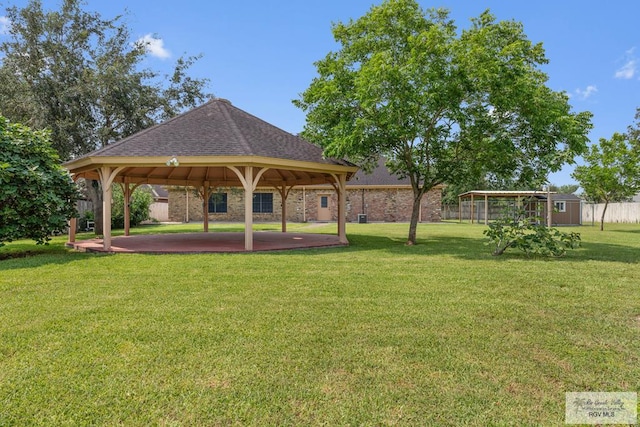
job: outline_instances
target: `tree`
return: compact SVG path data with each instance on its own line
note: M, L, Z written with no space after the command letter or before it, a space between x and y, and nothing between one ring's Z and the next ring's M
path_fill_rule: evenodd
M537 67L547 62L541 44L534 45L525 37L521 23L498 21L487 11L472 21L472 27L459 33L444 9L422 11L414 0L387 0L357 20L332 25L333 36L341 48L315 63L318 75L294 103L308 114L303 137L323 146L326 156L349 158L367 169L382 155L388 159L387 167L400 177L409 177L413 190L413 209L407 244L415 244L421 196L440 183L474 182L481 178L503 180L519 185L526 184L541 185L550 171L555 171L585 150L591 114L587 112L576 114L571 112L566 94L552 91L545 84L548 77Z
M640 141L640 108L636 108L635 120L636 120L635 124L628 127L628 131L627 134L629 139L632 140L636 141Z
M512 248L521 250L528 256L534 255L560 257L566 255L566 249L574 249L580 247L581 238L579 233L573 232L566 233L550 227L545 226L542 218L532 218L524 209L519 209L515 212L509 210L499 218L489 224L489 228L483 231L489 240L487 244L493 246L493 256L502 255L507 249Z
M75 204L77 197L77 190L67 172L60 166L58 156L51 146L48 131L34 131L23 125L11 122L0 115L0 151L2 155L0 162L0 245L18 239L33 239L38 244L46 243L53 233L65 231L68 219L76 215Z
M625 134L615 133L611 139L600 138L599 145L593 145L588 153L584 155L585 165L576 167L572 175L580 184L584 191L585 198L596 203L605 203L601 218L600 230L604 230L604 218L609 203L623 201L628 199L640 191L640 139L629 139Z
M149 211L150 207L153 202L153 196L149 188L146 186L132 193L130 201L130 225L133 226L139 225L143 221L149 219ZM124 206L124 195L121 186L117 185L113 188L112 223L112 228L116 229L118 228L122 229L125 225Z
M154 71L140 67L146 56L146 47L142 42L132 42L130 31L120 16L104 20L99 14L82 10L82 0L64 0L58 11L44 11L40 0L31 0L25 8L8 7L6 13L11 23L8 39L0 44L0 51L4 53L0 70L0 111L15 121L22 121L37 129L50 128L52 144L64 161L82 155L155 124L203 101L206 96L203 92L208 80L190 78L186 72L198 57L178 58L173 74L164 76ZM101 234L102 193L97 182L89 182L86 187L94 205L97 234Z

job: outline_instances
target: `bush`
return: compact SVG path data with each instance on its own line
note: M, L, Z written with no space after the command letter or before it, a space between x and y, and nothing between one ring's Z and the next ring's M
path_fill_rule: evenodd
M84 214L79 218L78 219L78 229L84 231L88 231L88 222L90 221L94 221L94 215L93 211L88 210L84 212Z
M488 229L483 232L491 241L486 244L494 246L493 256L502 255L509 247L521 250L528 256L535 255L559 257L565 255L567 249L572 249L580 246L580 234L575 232L564 233L554 228L546 227L540 217L527 217L524 211L517 212L505 215L490 224Z
M147 186L139 187L131 194L130 205L130 223L131 227L139 225L143 221L149 219L149 210L150 206L153 202L153 197ZM124 228L124 197L122 189L119 185L114 185L112 189L113 194L112 217L112 229L120 229Z
M0 115L0 247L5 242L21 239L33 239L38 244L46 244L52 234L63 233L67 227L67 220L77 215L75 204L78 197L77 188L66 170L60 165L59 158L50 142L48 131L34 131L23 125L11 122Z

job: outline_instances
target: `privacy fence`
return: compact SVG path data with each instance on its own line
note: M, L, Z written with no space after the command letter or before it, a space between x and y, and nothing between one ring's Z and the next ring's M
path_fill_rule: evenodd
M168 221L168 203L164 202L153 202L149 208L149 218L159 221ZM84 217L86 212L92 212L93 210L91 201L85 200L79 200L77 203L77 209L79 214L79 218Z
M610 203L607 208L605 215L604 222L609 223L640 223L640 202L626 202L622 203ZM600 222L604 208L604 204L583 203L582 210L582 217L583 225L587 225Z

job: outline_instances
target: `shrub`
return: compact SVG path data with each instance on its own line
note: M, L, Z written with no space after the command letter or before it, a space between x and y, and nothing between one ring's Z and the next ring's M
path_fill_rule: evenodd
M60 165L59 158L51 145L49 131L34 131L23 125L11 122L0 115L0 246L7 242L19 239L33 239L38 244L46 244L52 234L63 233L67 227L67 220L77 215L75 204L78 197L77 187L72 181L67 171Z
M490 224L488 229L483 232L490 241L487 245L494 245L493 256L501 255L509 248L521 249L528 256L535 255L559 257L565 255L567 249L572 249L580 246L580 234L575 232L564 233L554 228L544 226L541 217L527 217L524 210L506 214Z
M143 221L149 219L149 210L150 206L153 202L153 197L147 186L137 188L131 195L130 204L130 224L132 227L138 225ZM112 217L112 228L116 229L120 229L124 228L124 197L122 189L118 184L112 187L113 194Z

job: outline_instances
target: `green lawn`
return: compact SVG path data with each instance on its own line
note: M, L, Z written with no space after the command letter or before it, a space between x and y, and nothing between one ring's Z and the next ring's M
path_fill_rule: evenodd
M564 425L566 391L640 391L640 225L609 224L603 233L595 227L580 227L584 246L560 259L529 259L516 252L493 258L478 224L420 224L418 246L404 246L408 224L348 224L349 248L244 254L158 255L125 254L107 255L68 252L63 246L64 238L57 238L41 253L15 259L15 253L43 250L28 242L17 242L0 249L0 272L0 425L275 425L377 425ZM193 226L146 226L134 232L199 230ZM335 232L335 225L307 229L311 232ZM305 225L289 225L291 230L304 231Z

